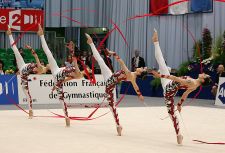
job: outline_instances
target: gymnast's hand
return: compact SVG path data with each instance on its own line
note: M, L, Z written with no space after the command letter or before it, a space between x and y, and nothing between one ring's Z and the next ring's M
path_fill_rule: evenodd
M160 78L160 75L157 71L153 70L151 72L155 78Z
M6 32L7 35L12 35L11 29L9 25L8 28L8 30Z
M91 37L90 38L90 34L89 36L86 32L85 35L87 39L87 44L91 45L89 44L93 43L93 41Z
M42 28L40 24L38 24L38 32L37 33L39 36L44 35L43 29Z
M138 97L140 101L144 101L144 97L141 95L139 96Z
M25 47L26 48L30 50L32 50L32 47L26 44Z
M152 37L153 44L155 42L158 42L158 34L156 30L155 29Z
M181 112L182 106L177 105L177 109L179 112L180 113Z
M32 53L34 55L36 55L36 53L31 46L27 45L25 45L25 48L29 49Z

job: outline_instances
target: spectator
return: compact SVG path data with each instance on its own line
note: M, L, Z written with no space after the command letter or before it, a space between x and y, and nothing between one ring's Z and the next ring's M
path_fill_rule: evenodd
M225 77L225 70L223 65L221 63L217 68L217 73L215 83L212 88L211 92L215 97L217 93L217 90L220 76L221 77Z
M4 70L4 65L3 61L0 60L0 75L4 75L4 71L3 68Z
M92 52L88 52L87 61L87 67L88 65L90 69L92 66Z
M83 64L87 65L88 63L87 64L88 55L87 51L84 51L82 52L81 53L77 58L78 58L78 62L77 62L80 70L82 70L80 71L84 70L83 65L81 63L82 60Z
M65 63L65 66L68 67L72 67L74 65L72 64L73 62L71 55L69 55L68 54L67 59Z
M46 67L45 63L41 60L40 62L43 67Z
M41 60L40 62L43 67L46 67L46 72L43 71L42 75L43 74L51 74L51 71L48 63L47 66L44 62L44 61Z
M87 65L88 52L87 51L83 51L83 52L80 58L81 60L81 62L82 60L84 64Z
M94 74L101 74L101 72L98 64L95 60L93 57L92 52L89 51L88 54L86 61L86 65L91 69L92 69L92 65L93 63L94 65L93 64L94 67ZM93 58L94 60L94 64L93 62Z
M107 49L105 46L105 44L102 44L100 51L100 54L103 59L105 63L110 69L113 73L114 71L112 63L112 60L110 58L111 54L110 56L108 55L107 54L108 51L106 51Z
M131 62L132 67L133 68L131 68L133 72L137 69L136 68L146 67L145 66L145 62L143 58L139 56L140 51L136 49L135 52L135 57L132 58L132 64Z
M15 74L15 73L12 67L11 67L5 71L5 74ZM18 72L19 72L19 71L18 70Z

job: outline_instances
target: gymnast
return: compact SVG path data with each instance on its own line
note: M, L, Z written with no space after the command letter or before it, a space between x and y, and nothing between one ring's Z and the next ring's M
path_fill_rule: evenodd
M69 127L70 125L70 119L68 115L67 105L65 101L64 100L63 83L72 79L79 79L85 77L86 79L86 75L89 75L79 69L76 58L73 58L73 66L59 68L49 48L48 47L45 39L43 30L39 24L39 29L37 33L40 36L42 47L47 57L50 69L54 79L54 84L55 84L52 90L53 91L56 89L58 97L59 100L62 105L65 117L66 126ZM66 47L69 47L71 55L74 54L74 45L70 45ZM89 70L88 73L91 73Z
M196 79L192 79L194 78L183 76L185 77L178 77L171 75L170 75L169 71L162 54L159 44L158 35L156 30L155 29L152 39L153 42L155 47L155 56L156 60L159 65L159 67L160 73L157 72L153 70L151 70L151 72L155 77L160 78L161 78L161 83L164 91L164 95L165 103L167 107L168 113L173 123L177 137L177 142L178 144L182 144L183 137L180 131L180 128L179 121L175 112L174 99L174 97L179 89L184 89L186 90L181 97L181 98L177 105L177 109L180 113L182 107L181 107L183 103L191 92L195 90L200 86L205 86L210 85L212 81L209 75L208 75L204 73L198 75L200 76Z
M122 69L121 70L114 73L113 74L108 66L107 66L97 50L93 42L91 37L87 34L85 34L87 38L87 42L90 46L93 53L94 58L95 58L99 65L105 82L106 82L106 87L105 91L107 94L107 98L110 108L111 111L114 117L116 123L118 136L121 136L122 128L122 127L119 122L119 119L115 104L115 95L113 94L113 90L114 90L116 85L122 81L130 81L132 84L137 94L139 99L143 102L144 98L141 93L137 84L136 83L136 79L137 77L144 78L147 74L147 68L137 68L135 72L130 72L126 66L123 60L114 52L107 50L109 49L106 50L108 55L113 55L115 58L119 63Z
M16 59L17 67L18 67L21 79L21 83L23 91L26 96L28 102L29 114L29 119L32 119L33 117L32 102L32 98L29 89L28 76L31 74L41 74L45 71L47 71L47 68L45 68L42 66L41 65L38 57L36 53L30 46L26 45L27 48L32 50L32 54L33 54L37 63L38 64L32 63L25 63L23 59L23 58L19 52L15 42L14 41L12 34L11 29L9 26L7 31L8 32L6 32L9 37L11 47L15 55Z

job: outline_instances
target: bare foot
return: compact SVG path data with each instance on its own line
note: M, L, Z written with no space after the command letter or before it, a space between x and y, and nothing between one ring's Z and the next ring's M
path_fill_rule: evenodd
M7 35L12 35L11 29L9 25L8 28L8 30L6 32Z
M122 134L122 126L119 125L117 128L118 137L119 136L123 135Z
M152 38L153 43L156 42L158 42L158 35L157 31L154 31Z
M89 44L93 43L93 41L91 37L90 38L90 34L89 36L86 32L85 35L87 39L87 44L91 45Z
M37 33L39 36L44 35L44 34L43 30L40 24L38 24L38 26L39 28Z
M182 106L178 104L177 107L177 111L178 109L179 113L181 113L182 107Z
M144 101L144 97L141 95L139 96L138 97L140 101Z
M182 145L183 137L182 135L178 135L177 138L177 143L181 145Z
M90 35L86 33L85 34L86 38L90 38Z
M31 110L29 110L29 119L32 119L33 117L33 111Z
M66 123L66 127L70 127L70 118L66 117L65 119Z

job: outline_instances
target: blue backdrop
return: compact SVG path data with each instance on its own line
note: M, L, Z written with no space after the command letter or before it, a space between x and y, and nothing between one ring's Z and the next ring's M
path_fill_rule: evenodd
M0 75L0 105L7 105L15 103L17 104L19 103L18 92L18 87L17 76L15 75Z

